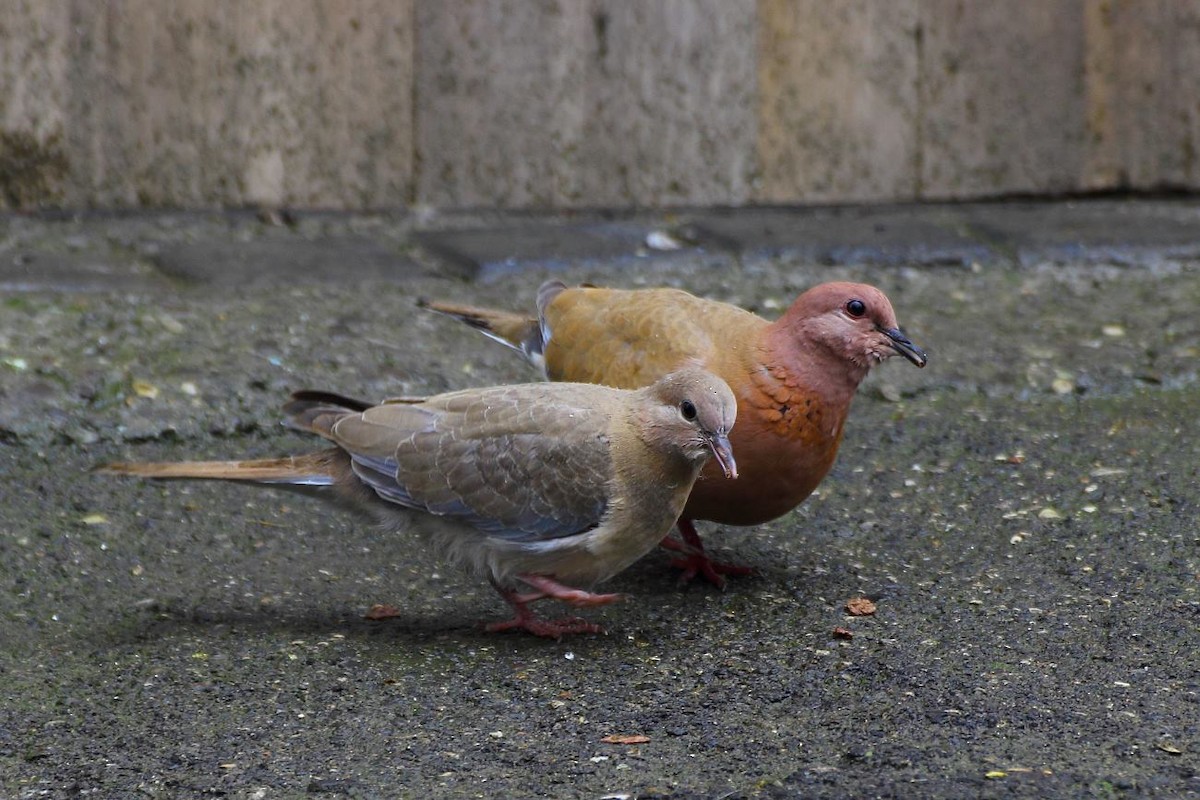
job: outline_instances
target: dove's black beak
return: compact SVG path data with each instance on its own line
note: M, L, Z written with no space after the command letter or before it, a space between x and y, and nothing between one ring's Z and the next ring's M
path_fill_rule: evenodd
M726 478L733 479L738 478L737 467L733 454L732 447L727 435L718 433L708 437L707 441L715 459L723 471Z
M897 328L890 329L878 328L888 338L891 347L919 368L925 367L927 362L927 354L910 340Z

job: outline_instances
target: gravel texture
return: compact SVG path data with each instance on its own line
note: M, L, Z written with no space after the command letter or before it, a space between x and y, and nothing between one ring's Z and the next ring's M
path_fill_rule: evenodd
M1121 258L1055 257L920 264L815 263L806 250L686 246L680 251L517 263L473 281L412 243L412 220L305 217L290 234L353 242L373 258L368 268L330 266L328 249L291 275L276 262L262 267L273 280L244 281L224 262L201 280L195 253L229 254L228 240L250 241L265 262L277 230L254 216L8 220L0 247L0 448L0 795L13 798L600 797L1198 797L1200 792L1200 262L1175 238L1156 251L1149 233ZM334 508L300 497L239 486L129 481L88 473L103 460L263 456L316 446L279 426L277 408L291 389L330 388L368 399L535 378L518 358L463 327L413 308L420 295L511 307L530 306L538 283L549 275L612 285L674 285L776 316L804 286L827 279L867 279L889 292L905 330L932 355L922 372L897 359L877 370L859 392L837 466L815 495L793 514L754 529L700 529L720 556L761 570L720 592L701 584L680 588L657 552L607 585L630 600L588 613L610 633L551 641L481 632L479 624L506 611L494 592ZM1041 242L1061 220L1028 215L1020 236ZM185 250L191 259L186 281L156 260ZM374 602L399 607L400 617L376 623L362 617ZM844 606L856 596L874 600L875 614L852 617ZM38 273L28 255L59 258L56 269ZM622 734L647 738L631 745L603 741ZM546 220L566 237L574 222Z

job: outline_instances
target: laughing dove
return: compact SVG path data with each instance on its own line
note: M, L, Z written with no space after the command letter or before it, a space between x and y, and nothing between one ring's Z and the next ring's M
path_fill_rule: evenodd
M788 513L810 495L833 465L853 395L871 367L896 354L923 368L928 356L901 332L890 301L877 287L839 281L818 285L801 294L779 319L771 322L730 304L703 299L676 289L615 290L588 286L571 288L552 280L539 288L536 316L424 300L419 304L461 320L498 341L520 351L551 380L589 382L628 388L645 385L685 363L698 363L727 381L737 398L740 422L731 439L738 456L741 478L733 483L708 467L696 485L678 523L683 545L667 536L662 545L685 555L672 563L683 569L683 582L699 573L721 587L724 574L745 574L751 570L709 561L692 520L703 519L734 525L755 525Z
M516 612L513 620L488 625L489 630L522 629L543 637L602 630L579 618L551 621L536 618L527 605L536 599L553 598L575 606L602 605L621 597L585 591L620 572L656 546L676 521L701 468L712 455L728 478L736 477L736 466L727 436L735 420L736 403L726 383L706 371L692 367L679 370L642 389L630 391L585 384L527 384L460 391L427 398L388 401L376 406L322 392L298 392L284 408L291 425L333 441L333 448L298 456L247 461L109 464L100 471L145 477L216 479L334 490L333 496L376 516L388 530L419 529L443 557L490 581Z

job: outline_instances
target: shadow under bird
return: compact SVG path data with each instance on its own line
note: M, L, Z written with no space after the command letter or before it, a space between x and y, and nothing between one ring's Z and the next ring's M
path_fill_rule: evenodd
M212 479L301 488L342 501L377 518L390 532L414 528L429 538L441 556L490 581L516 612L512 620L490 624L488 630L522 629L540 636L602 631L600 626L576 617L548 621L535 616L528 604L547 597L575 606L605 605L621 595L591 593L590 588L620 572L655 547L675 523L704 464L713 457L725 477L736 478L737 468L728 436L736 417L736 402L726 382L701 369L687 366L635 392L586 384L527 384L465 390L421 399L403 398L374 405L324 392L297 392L284 407L290 426L327 438L334 447L306 454L273 459L160 463L110 463L99 471L148 478Z
M559 281L549 281L538 292L535 316L443 302L420 301L420 305L463 321L493 339L520 352L552 381L586 382L628 388L644 386L687 363L699 364L727 381L737 399L740 422L730 438L738 456L741 480L730 482L709 466L696 486L677 524L683 543L666 536L661 545L684 554L672 563L683 570L682 582L700 574L722 587L725 574L748 574L752 569L710 561L692 521L699 519L744 526L763 523L791 511L812 493L833 465L854 394L871 367L897 354L919 368L927 364L927 354L902 333L888 297L874 286L845 282L822 283L802 293L778 319L772 322L730 304L707 300L676 289L619 290L587 286L569 288Z

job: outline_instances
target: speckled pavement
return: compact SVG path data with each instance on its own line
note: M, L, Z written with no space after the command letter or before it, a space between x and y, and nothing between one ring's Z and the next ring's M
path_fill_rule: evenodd
M1100 201L1080 203L684 211L654 215L377 215L205 213L0 217L0 796L18 798L546 797L550 798L1191 797L1200 792L1200 204L1193 201ZM303 498L233 486L137 483L88 473L105 459L264 456L313 446L279 426L277 407L290 390L315 386L373 398L535 378L523 362L469 330L414 308L417 296L525 308L548 276L616 285L675 285L775 316L805 286L835 277L870 281L889 292L905 330L932 355L925 371L895 359L874 372L856 400L837 467L814 496L793 514L754 529L702 527L710 548L761 573L719 591L701 584L679 588L657 552L607 585L630 600L589 612L609 633L554 641L481 632L478 623L504 613L493 592L337 510ZM362 617L374 602L397 606L401 616L377 623ZM878 607L872 616L849 616L846 601L865 595Z

